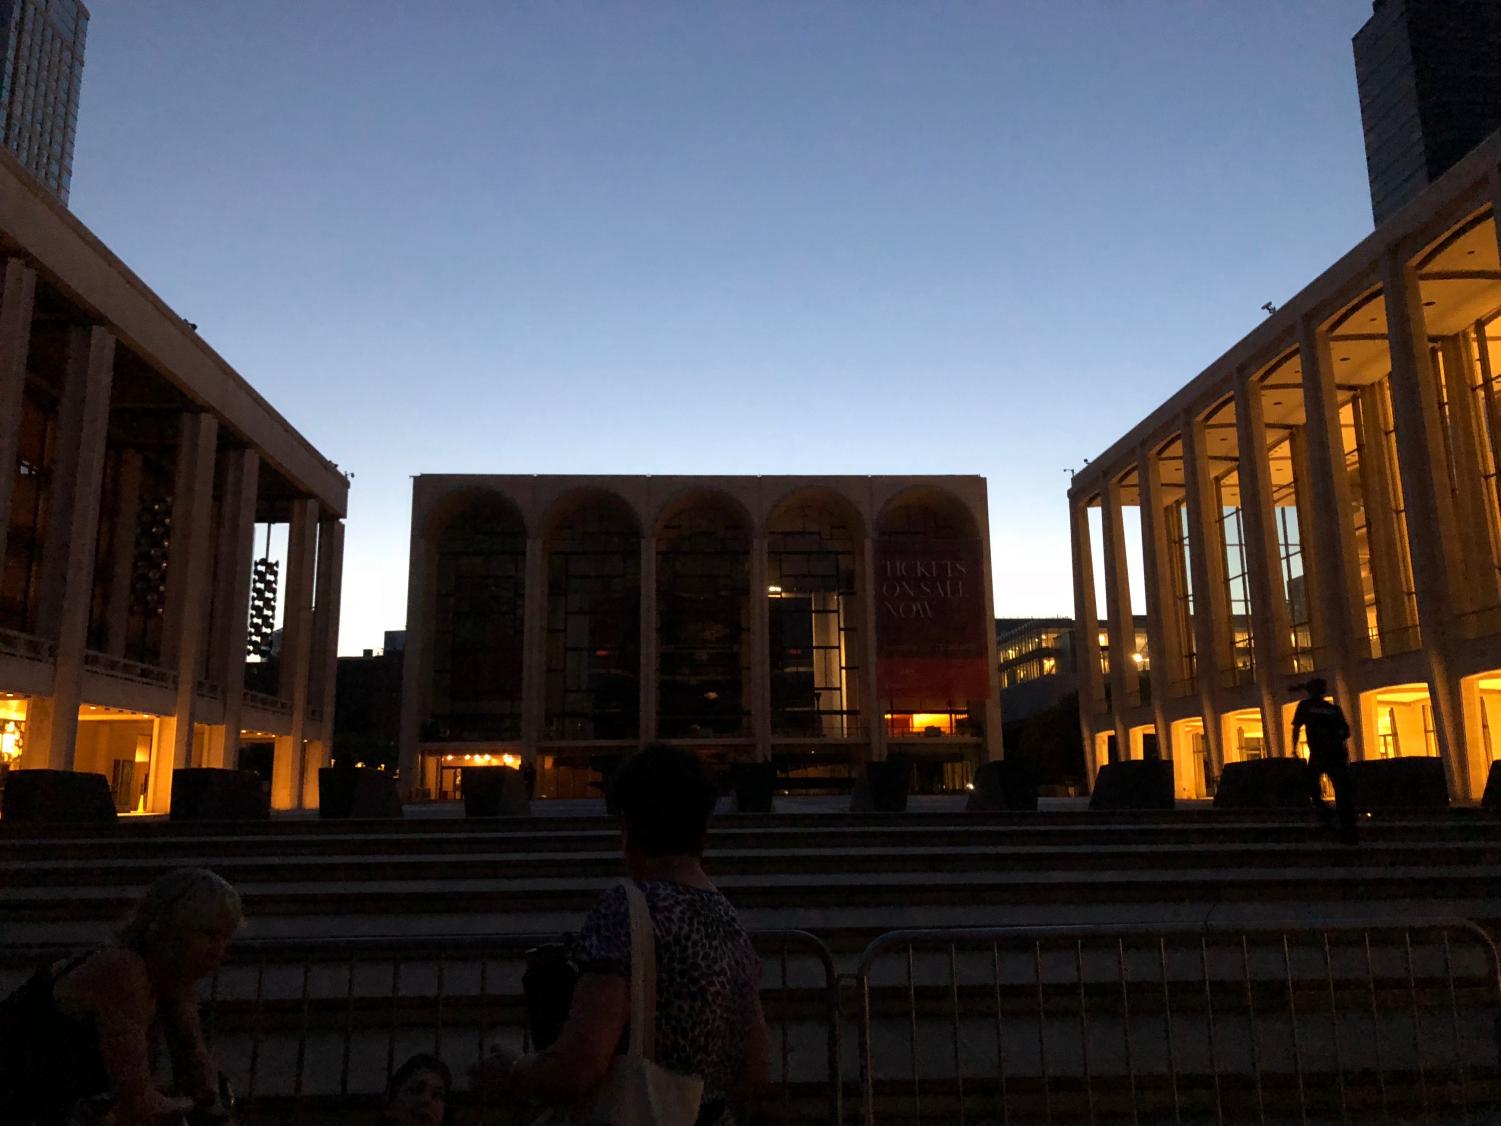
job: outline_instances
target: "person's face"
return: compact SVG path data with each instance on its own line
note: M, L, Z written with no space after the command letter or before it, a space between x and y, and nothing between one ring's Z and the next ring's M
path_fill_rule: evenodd
M224 961L231 942L239 926L239 919L230 917L190 924L177 933L171 953L174 971L183 981L194 982L211 975Z
M393 1093L385 1114L394 1126L440 1126L444 1115L447 1091L442 1078L434 1072L419 1070L409 1076Z

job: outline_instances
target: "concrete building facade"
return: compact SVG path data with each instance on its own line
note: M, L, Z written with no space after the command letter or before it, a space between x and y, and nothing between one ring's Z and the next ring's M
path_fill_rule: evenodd
M961 788L978 761L1001 754L985 481L978 477L418 476L414 483L401 746L401 777L413 797L452 797L464 763L505 762L536 767L538 796L586 795L600 763L652 739L691 746L720 761L776 760L791 775L832 776L902 750L930 768L939 788Z
M0 152L0 513L0 715L6 769L43 768L99 772L109 778L121 811L165 812L170 803L173 770L183 766L261 765L278 809L316 804L316 767L326 759L331 723L347 481L213 350L7 153ZM275 523L287 535L286 573L277 593L256 559L258 532ZM266 656L248 628L253 596L282 635L280 654Z
M1353 719L1352 756L1438 755L1456 800L1477 799L1501 747L1501 512L1496 481L1501 455L1501 261L1497 215L1501 200L1501 135L1476 149L1074 477L1069 493L1077 618L1105 618L1113 652L1122 652L1133 613L1128 559L1139 558L1146 599L1150 683L1116 660L1102 672L1094 633L1079 636L1080 712L1092 771L1110 733L1137 758L1147 732L1172 760L1181 797L1207 795L1226 761L1296 752L1288 743L1294 685L1317 673ZM1127 526L1140 528L1140 553L1126 551Z

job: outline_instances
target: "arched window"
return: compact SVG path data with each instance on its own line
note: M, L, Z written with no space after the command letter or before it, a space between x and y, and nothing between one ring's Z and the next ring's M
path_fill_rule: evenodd
M857 594L857 538L842 507L824 498L788 502L770 518L767 535L771 728L773 736L847 737L861 734L859 678L862 665Z
M557 520L548 538L548 600L545 734L549 740L633 739L639 734L640 570L640 528L633 514L621 499L602 493L577 500Z
M660 524L658 539L659 734L664 738L689 738L708 735L742 735L748 733L749 676L748 613L750 528L744 516L727 499L705 498L677 510Z
M523 627L525 560L525 531L519 512L502 497L480 497L450 519L437 539L436 593L434 618L432 738L441 741L492 741L520 739L522 703Z

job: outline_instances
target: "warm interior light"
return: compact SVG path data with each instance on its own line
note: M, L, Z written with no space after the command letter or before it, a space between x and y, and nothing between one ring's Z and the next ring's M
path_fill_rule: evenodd
M9 764L13 763L22 756L24 745L22 725L15 720L7 720L0 724L0 761Z

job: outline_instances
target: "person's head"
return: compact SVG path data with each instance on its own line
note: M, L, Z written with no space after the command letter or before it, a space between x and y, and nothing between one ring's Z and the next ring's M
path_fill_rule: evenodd
M451 1120L448 1108L448 1098L452 1087L451 1074L446 1064L438 1056L420 1053L409 1058L394 1071L387 1084L381 1121L382 1126L446 1126Z
M1325 696L1327 687L1326 680L1316 677L1306 681L1303 687L1310 698L1317 699L1321 699Z
M118 944L139 954L159 971L187 983L209 976L222 962L231 940L244 921L239 894L227 881L205 868L181 868L167 872L152 883L116 933Z
M683 855L702 856L708 823L718 797L718 787L698 756L690 750L653 743L634 755L619 768L611 782L624 824L626 852L651 857Z

